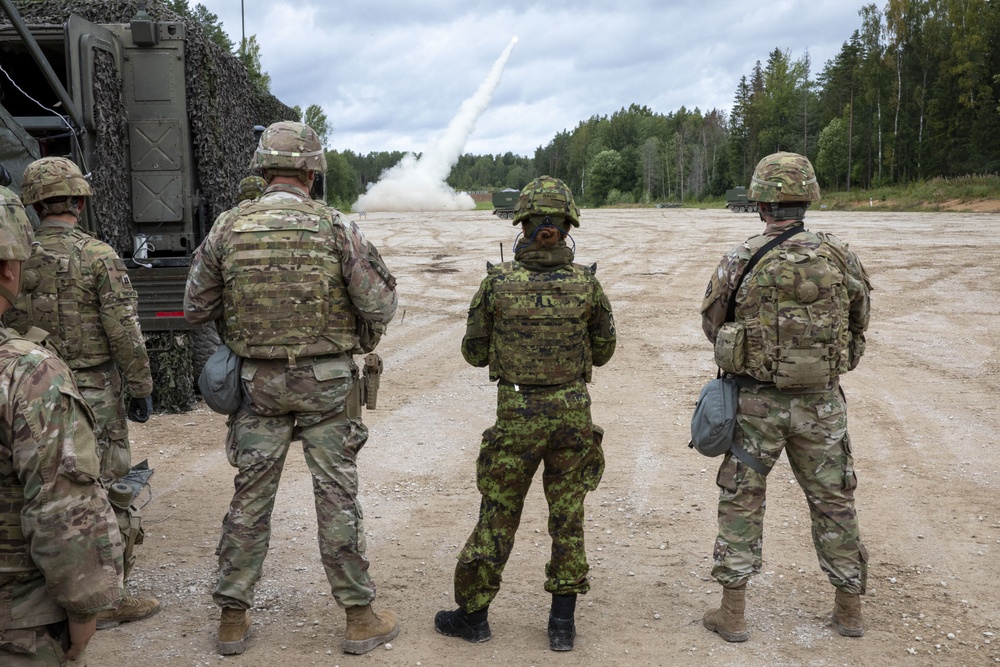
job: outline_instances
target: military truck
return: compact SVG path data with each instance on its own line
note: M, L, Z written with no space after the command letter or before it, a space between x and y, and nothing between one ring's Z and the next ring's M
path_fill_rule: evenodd
M513 219L514 215L514 209L517 203L521 191L509 188L494 192L492 196L493 214L502 219Z
M757 203L748 201L746 193L746 187L739 186L728 190L725 192L727 202L726 207L733 212L757 212Z
M95 190L80 224L113 247L127 262L131 280L138 292L141 323L152 356L157 406L181 410L193 399L193 375L219 342L213 328L192 328L183 318L183 292L192 255L219 214L236 203L238 181L249 174L248 164L256 145L254 127L297 117L297 113L254 84L240 60L210 40L201 26L170 11L162 0L136 3L123 0L36 0L17 2L0 0L0 65L8 77L0 76L0 157L15 176L17 187L26 162L47 155L71 156L89 178Z

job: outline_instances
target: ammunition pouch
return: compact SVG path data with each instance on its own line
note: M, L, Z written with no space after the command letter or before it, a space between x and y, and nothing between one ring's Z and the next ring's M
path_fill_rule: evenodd
M141 513L132 503L132 489L127 485L119 482L111 485L108 491L108 498L114 511L120 531L123 547L123 580L127 580L131 569L135 561L134 547L144 542L144 530L141 526Z
M383 363L381 357L375 353L371 353L366 355L364 359L363 378L362 384L364 385L364 404L367 409L373 410L377 408L377 399L379 388L381 375L383 371Z
M718 367L724 372L736 375L741 375L746 373L745 361L746 357L746 331L742 323L729 321L725 323L718 332L714 349L715 360Z

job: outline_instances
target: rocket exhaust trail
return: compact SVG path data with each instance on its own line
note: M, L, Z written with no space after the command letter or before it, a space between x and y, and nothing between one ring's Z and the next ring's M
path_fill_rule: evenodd
M493 65L488 75L474 94L463 102L458 112L446 129L423 153L419 159L412 153L407 153L398 164L384 172L380 178L352 207L358 212L393 211L472 210L476 204L468 194L455 192L446 182L447 177L463 152L466 143L478 120L489 106L511 53L519 38L514 37Z

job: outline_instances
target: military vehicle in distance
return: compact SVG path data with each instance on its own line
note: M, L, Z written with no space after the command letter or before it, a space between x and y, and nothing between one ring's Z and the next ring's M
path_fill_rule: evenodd
M746 193L746 187L740 186L727 190L725 194L727 203L725 207L734 212L757 212L757 203L748 201Z
M502 219L513 219L514 215L514 210L519 197L520 191L514 189L508 188L494 192L492 196L493 214Z
M45 155L69 156L80 165L96 190L81 221L83 228L111 245L128 264L131 281L139 294L140 319L154 365L154 384L162 395L178 378L157 379L157 369L178 368L177 359L156 357L176 351L187 355L187 374L198 371L220 340L212 327L191 328L183 317L183 294L192 255L220 213L235 205L239 180L251 173L248 166L257 142L253 127L298 117L296 113L253 82L240 60L210 40L201 25L171 12L163 0L136 3L125 0L36 0L20 2L20 13L11 0L0 0L0 65L7 77L0 76L0 159L14 175L16 191L26 163ZM193 377L177 398L159 396L158 407L179 409L193 397Z

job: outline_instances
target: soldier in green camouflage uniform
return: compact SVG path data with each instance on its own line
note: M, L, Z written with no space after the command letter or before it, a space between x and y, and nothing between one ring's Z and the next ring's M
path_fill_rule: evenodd
M482 495L479 521L458 558L454 581L457 610L438 612L434 626L441 633L475 642L489 641L488 607L498 592L504 567L511 551L527 491L538 466L544 462L543 487L549 507L549 532L552 539L551 559L546 566L545 590L553 594L548 631L552 650L571 650L575 633L573 619L576 596L589 590L583 528L585 494L596 488L605 465L600 443L601 428L592 425L588 385L593 367L607 364L615 350L616 336L610 303L595 275L595 269L573 264L574 253L564 240L572 226L579 226L579 211L567 186L561 181L544 175L524 187L515 210L514 224L522 224L523 236L515 246L514 261L491 267L471 303L462 350L465 360L477 367L489 366L489 379L498 381L497 420L484 434L477 465L477 485Z
M748 578L761 569L766 474L784 450L810 507L814 544L821 567L837 590L833 620L841 635L860 636L863 632L859 596L866 591L867 553L861 540L854 502L856 479L847 425L847 410L838 375L855 367L864 351L864 333L869 323L869 280L857 256L835 235L806 231L802 221L807 207L820 196L812 166L806 158L789 152L767 156L757 165L747 198L757 202L765 231L729 251L710 280L701 310L705 334L716 345L716 359L722 369L740 378L737 442L765 473L760 473L731 452L725 458L716 477L720 492L713 575L724 588L723 606L706 614L703 623L728 641L745 641L749 636L744 619L745 589ZM779 307L794 310L803 302L812 307L810 324L783 322L779 332L771 293L791 278L787 266L771 262L783 252L804 266L818 258L823 262L813 275L829 278L798 282L794 287L795 298ZM819 329L828 321L833 333L822 351L822 364L817 366L807 350L796 352L793 330ZM763 255L754 269L735 290L752 254L787 229L792 235ZM796 366L820 371L815 382L791 382L799 371ZM727 308L731 299L736 299L735 320L727 324ZM819 298L829 289L830 299Z
M106 486L127 474L132 464L126 415L134 421L145 422L150 417L152 382L149 362L138 318L137 292L132 288L124 263L109 245L89 235L77 225L92 189L75 163L66 158L50 157L32 162L25 170L21 185L26 205L33 205L41 220L31 258L24 265L22 293L6 320L10 327L24 334L32 325L49 333L49 341L72 370L77 385L97 418L102 480ZM119 609L102 614L97 625L103 628L148 617L160 610L159 602L153 597L141 598L127 593ZM125 407L123 376L131 395L128 412ZM126 561L126 581L135 557ZM118 517L126 524L129 517Z
M269 544L271 512L290 441L301 438L313 481L322 562L335 598L348 615L344 651L361 654L395 637L401 625L392 611L374 612L375 586L368 572L362 510L358 501L356 457L369 435L361 419L359 373L352 353L371 349L377 341L359 332L382 332L398 307L394 281L375 248L354 224L345 222L337 211L309 198L308 191L316 173L325 170L325 157L316 132L302 123L276 122L263 133L251 167L263 169L270 185L258 201L246 201L221 215L195 254L189 274L184 314L191 323L202 324L221 319L224 342L242 358L243 405L230 419L230 461L239 469L220 547L220 577L213 598L222 609L218 643L220 654L242 653L250 628L249 612Z
M95 631L97 613L113 608L120 600L123 583L122 545L114 513L98 480L100 471L93 415L77 389L68 366L52 353L0 326L0 665L16 667L71 664L86 665L85 649ZM19 200L10 190L0 187L0 316L8 311L18 291L23 263L30 255L32 229Z
M259 176L249 176L242 179L239 184L238 202L248 201L252 201L260 198L263 194L267 187L267 182Z

